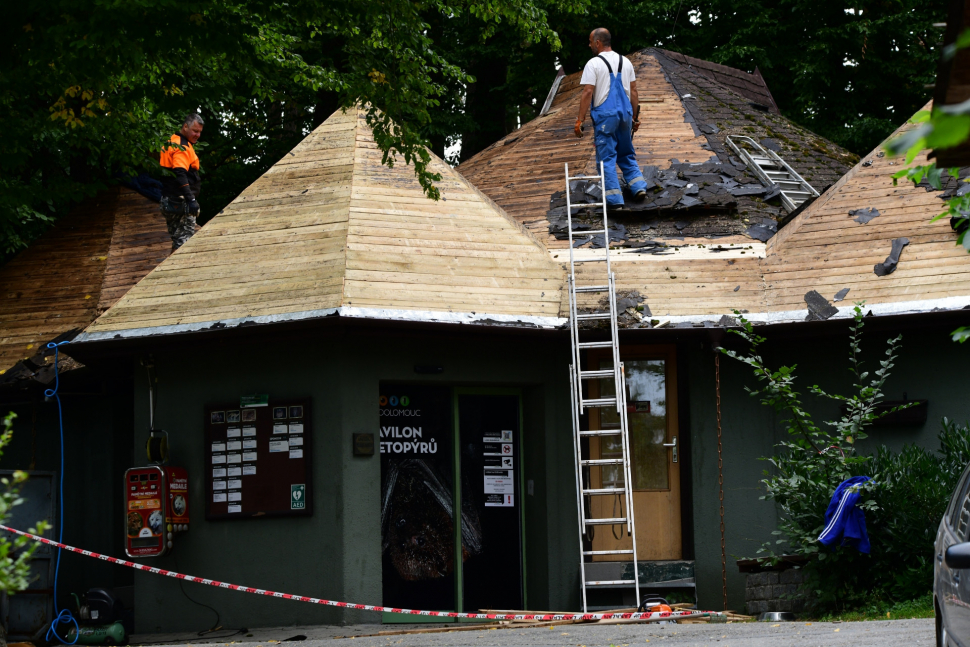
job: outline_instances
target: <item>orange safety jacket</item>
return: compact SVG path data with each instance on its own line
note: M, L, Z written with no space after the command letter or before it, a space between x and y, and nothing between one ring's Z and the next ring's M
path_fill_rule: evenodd
M188 139L179 134L173 134L169 142L182 146L184 150L171 146L164 148L160 155L160 165L174 172L174 177L166 175L162 180L163 188L163 196L170 198L184 198L187 202L197 197L201 191L200 162L192 144Z

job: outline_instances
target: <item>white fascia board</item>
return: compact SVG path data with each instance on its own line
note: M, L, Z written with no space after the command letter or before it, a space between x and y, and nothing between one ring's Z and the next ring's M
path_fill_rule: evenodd
M563 328L568 325L568 318L502 314L446 312L346 307L340 307L285 314L236 318L213 321L110 331L83 332L75 338L74 343L150 337L287 322L320 319L333 316L386 321L402 321L422 323L437 323L491 325L532 329L550 329Z

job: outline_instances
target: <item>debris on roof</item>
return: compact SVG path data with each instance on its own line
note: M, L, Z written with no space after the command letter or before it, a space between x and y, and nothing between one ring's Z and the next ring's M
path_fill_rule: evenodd
M892 245L890 254L883 263L879 263L874 266L874 273L878 276L885 276L894 272L899 262L901 252L905 246L909 245L910 241L907 237L900 237L892 240Z
M847 295L850 291L850 288L843 288L836 293L833 300L836 302L842 301Z
M777 231L779 222L786 217L785 209L775 202L777 188L764 186L725 145L725 138L733 133L767 143L816 189L831 185L849 169L857 157L785 119L774 108L764 112L751 105L775 106L760 76L653 48L628 55L636 70L642 125L633 138L636 155L649 186L646 198L638 202L628 195L625 207L611 210L611 220L625 226L627 246L643 241L685 238L747 237L762 241ZM557 79L557 93L547 112L461 164L458 170L551 248L567 247L565 203L563 191L564 162L568 164L572 174L597 174L592 137L576 138L572 131L581 92L578 73ZM589 195L584 202L594 205L601 198ZM514 146L504 145L515 138Z
M812 290L804 295L804 300L807 305L808 312L805 321L823 321L838 313L838 309L825 299L819 292Z
M32 383L47 385L54 381L56 374L53 361L55 354L55 350L47 347L48 343L58 343L74 339L82 330L75 328L34 346L39 349L32 356L22 359L9 368L0 372L0 387L23 386ZM61 373L83 367L84 366L62 351L57 355L58 361L57 373Z
M849 210L848 215L851 216L855 216L854 220L861 224L866 224L881 214L877 209L873 208L869 208Z

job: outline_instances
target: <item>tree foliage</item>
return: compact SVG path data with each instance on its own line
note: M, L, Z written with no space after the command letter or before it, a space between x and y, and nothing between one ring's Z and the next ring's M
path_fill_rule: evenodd
M779 518L774 542L765 543L758 552L769 561L777 561L782 554L813 557L807 565L810 591L822 608L842 610L876 602L895 602L925 595L933 584L933 542L936 530L953 488L970 458L970 430L944 419L939 436L941 445L938 455L912 444L897 453L880 446L873 455L860 454L857 442L865 438L867 429L885 415L906 407L879 408L884 386L894 366L901 337L888 340L885 352L876 369L869 373L862 362L862 332L864 321L861 304L857 304L849 339L849 369L853 378L852 395L832 394L816 384L807 388L809 394L841 404L841 417L819 426L805 408L804 395L796 387L796 366L767 367L758 350L765 341L743 317L741 330L731 330L749 343L746 351L721 351L751 367L758 386L747 391L780 414L788 435L778 445L774 455L765 459L773 468L764 472L762 499L776 502ZM871 552L864 555L852 547L826 548L817 541L825 525L825 513L836 487L847 478L866 475L872 478L858 487L861 494L859 505L865 512Z
M660 47L748 71L758 68L785 116L857 154L867 154L928 101L935 76L941 30L933 25L946 19L945 0L878 0L856 3L828 0L643 0L636 2L613 0L593 0L586 14L549 14L564 47L553 53L543 45L524 47L507 38L485 41L477 55L492 62L491 76L478 76L477 94L505 103L506 113L527 112L536 98L539 109L553 78L555 63L562 64L568 74L579 70L588 59L587 36L592 27L603 26L611 30L614 49L624 54L648 47ZM540 63L541 77L521 68L523 59ZM487 123L473 123L471 128L494 129L502 125L495 118ZM462 159L481 148L475 141L466 153L463 140Z
M200 109L207 123L200 148L204 172L203 219L210 218L337 108L365 103L378 145L412 164L428 195L436 195L424 145L443 156L447 145L461 141L460 159L466 159L538 114L559 65L572 74L588 60L587 35L597 25L611 29L615 50L625 53L656 45L749 71L759 66L783 112L797 122L862 155L925 102L935 67L937 31L931 24L944 19L944 0L877 0L851 6L831 0L754 0L431 0L46 0L9 6L3 26L4 54L0 59L0 199L0 255L14 252L77 202L126 175L157 168L157 153L186 111Z
M34 552L39 548L39 544L21 536L10 539L8 533L1 533L0 538L0 591L10 594L26 589L31 582L30 561ZM20 490L28 477L26 473L18 470L10 477L3 477L0 481L0 523L8 523L13 508L24 502L20 495ZM11 412L2 419L3 428L0 432L0 457L4 448L10 444L12 437L12 423L17 414ZM47 522L39 521L35 527L27 530L33 534L42 535L48 527Z
M16 250L71 204L124 176L157 167L158 153L185 113L200 108L208 123L203 138L203 172L212 175L216 199L203 201L210 216L336 108L365 104L376 141L390 164L395 153L413 166L428 195L436 197L435 176L428 171L425 132L444 96L472 80L467 73L441 55L429 35L429 17L471 21L482 39L502 31L525 43L544 42L553 50L560 41L546 19L549 6L566 12L582 7L585 0L236 0L47 0L37 3L14 3L5 9L4 54L0 59L0 126L5 134L0 145L0 253Z

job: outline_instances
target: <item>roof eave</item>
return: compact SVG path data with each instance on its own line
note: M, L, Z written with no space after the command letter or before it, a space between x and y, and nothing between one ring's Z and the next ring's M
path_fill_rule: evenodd
M333 317L421 323L463 324L467 325L512 327L528 329L562 329L569 323L567 318L529 315L499 314L472 312L450 312L410 310L342 306L331 308L274 315L267 315L119 330L111 330L84 332L74 340L75 344L156 337L276 324L289 322L319 320Z

